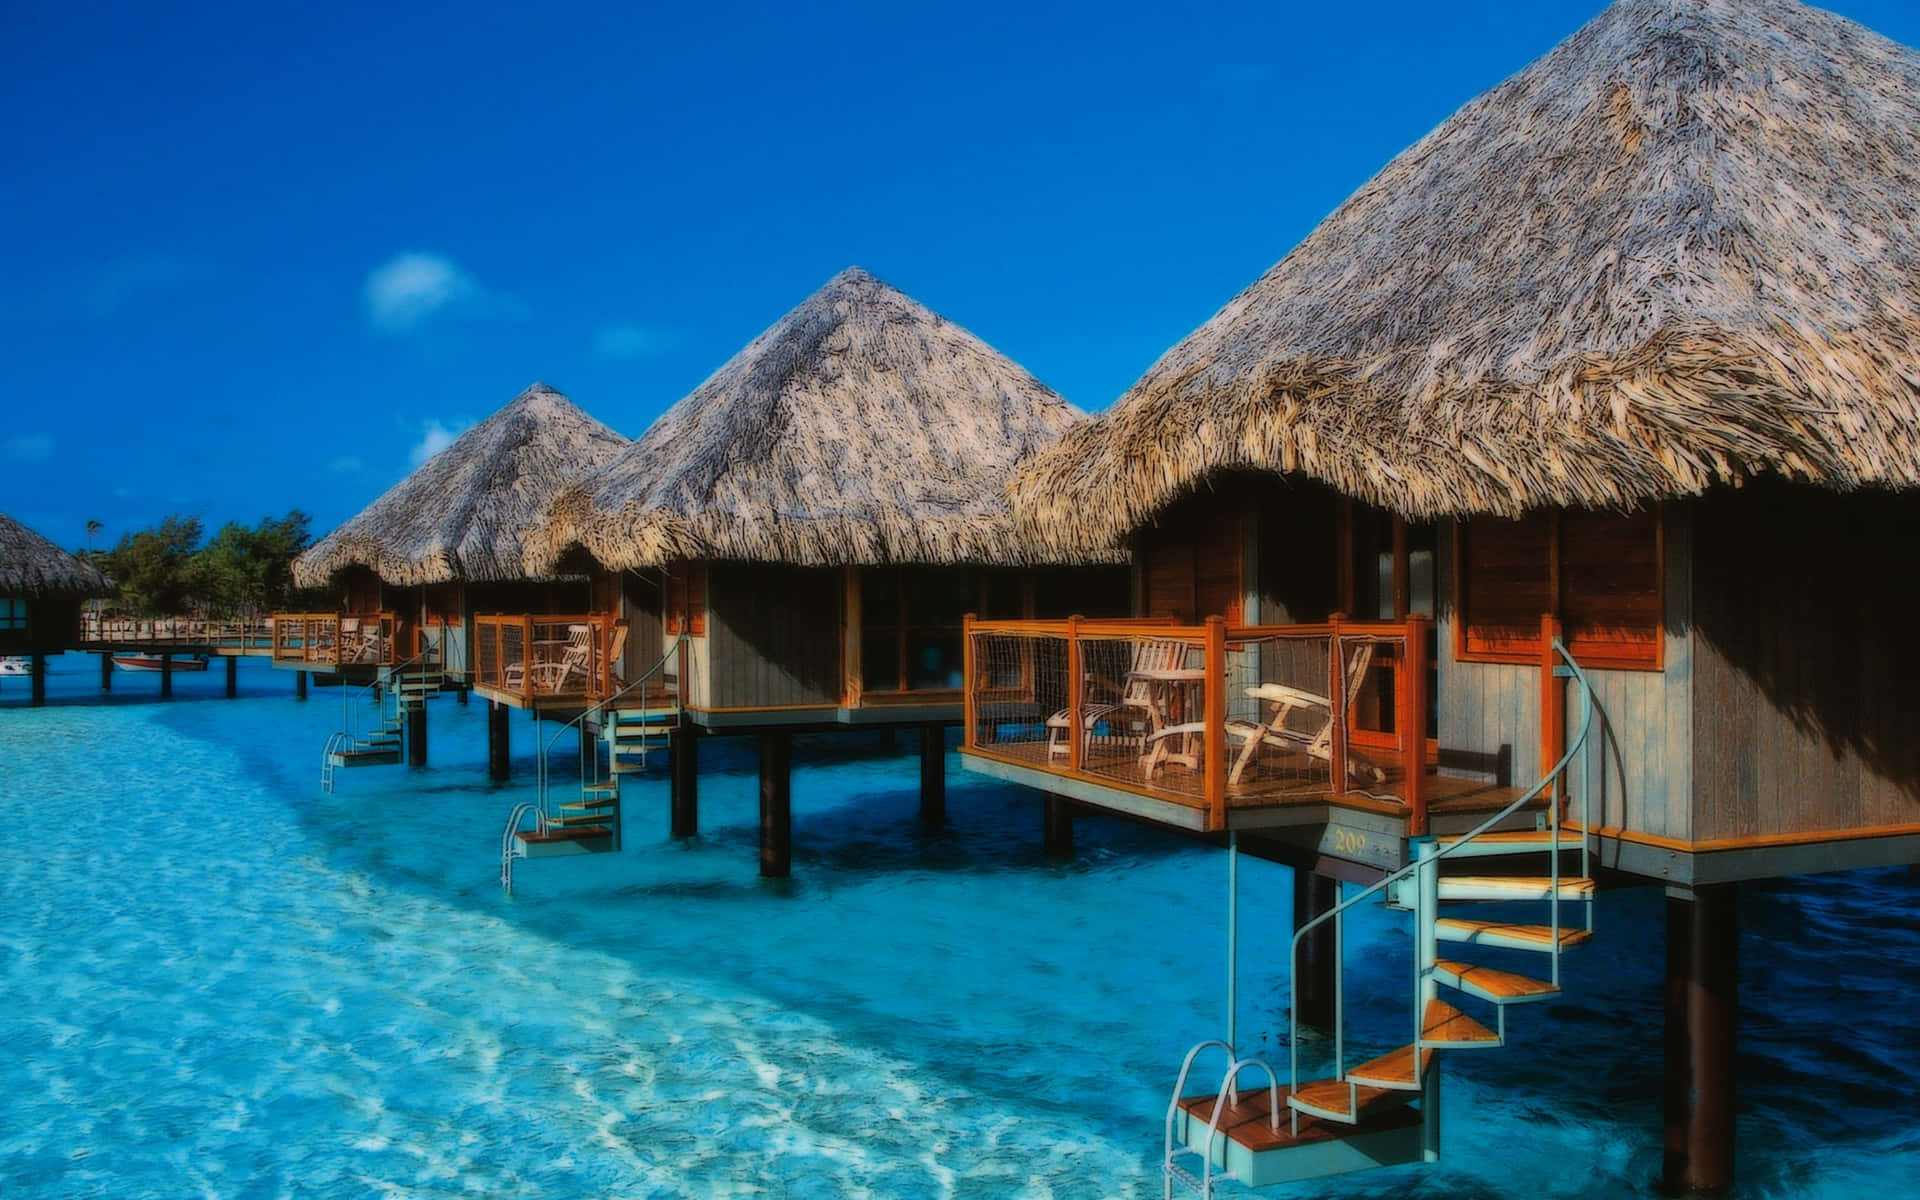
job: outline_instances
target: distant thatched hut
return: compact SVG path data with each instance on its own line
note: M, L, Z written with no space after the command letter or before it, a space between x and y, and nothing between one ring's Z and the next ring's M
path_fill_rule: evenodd
M427 461L349 521L317 542L293 563L294 581L303 588L338 586L349 621L392 614L387 646L364 640L380 663L400 662L435 646L447 671L461 675L471 671L470 636L477 613L586 613L592 606L586 582L531 575L524 570L524 541L545 502L572 476L608 461L629 443L545 384L536 383ZM310 665L299 652L276 655L290 665Z
M1016 464L1066 431L1081 415L1072 406L981 340L856 267L837 276L745 347L610 463L563 488L544 527L530 539L529 570L547 573L581 561L580 550L611 572L662 572L667 583L662 633L688 632L693 646L683 698L695 721L709 727L953 720L959 713L961 618L969 611L1027 615L1081 604L1084 576L1020 570L1041 563L1117 561L1112 553L1049 554L1023 540L1011 524L1003 490Z
M112 585L98 570L6 515L0 513L0 654L16 655L57 653L79 643L79 609L84 599L111 595Z
M1906 613L1920 570L1920 56L1847 20L1785 0L1622 0L1540 60L1464 108L1390 163L1272 269L1159 360L1107 415L1042 454L1011 492L1030 534L1067 552L1132 536L1148 574L1226 518L1255 524L1239 567L1254 622L1320 621L1335 609L1370 618L1425 610L1437 619L1433 682L1439 763L1505 763L1518 786L1540 779L1570 731L1550 640L1555 628L1593 681L1601 733L1571 791L1594 805L1583 839L1608 866L1665 883L1670 889L1669 1183L1677 1189L1725 1186L1730 1165L1735 880L1920 859L1919 646ZM1317 853L1353 859L1379 844L1351 831L1319 842ZM1353 819L1366 797L1333 796L1328 829ZM1172 607L1184 594L1148 581L1148 608ZM1075 795L1121 808L1137 796L1090 787ZM1364 733L1355 704L1332 747ZM1262 814L1234 806L1227 827Z

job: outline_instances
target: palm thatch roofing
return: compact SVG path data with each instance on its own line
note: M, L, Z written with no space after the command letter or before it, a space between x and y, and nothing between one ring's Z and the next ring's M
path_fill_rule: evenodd
M610 460L630 443L545 384L535 383L489 418L470 429L358 514L297 557L292 572L298 587L320 586L341 569L356 565L369 568L388 584L407 586L453 581L484 582L525 579L523 541L543 506L568 479Z
M0 513L0 594L35 596L50 594L68 594L78 597L108 596L114 592L113 585L98 570L7 515Z
M848 268L765 331L672 408L613 462L563 489L534 543L529 569L549 571L572 546L583 547L609 569L630 570L682 559L723 559L805 565L1024 563L1038 559L1035 549L1017 540L1003 492L1016 464L1082 418L1078 410L987 344L859 268Z
M1240 468L1316 476L1344 493L1418 518L1550 506L1620 508L1768 473L1839 489L1920 485L1920 55L1845 19L1786 0L1621 0L1538 61L1466 106L1390 163L1275 266L1163 357L1105 415L1038 458L1011 490L1020 518L1066 546L1118 536L1215 472Z

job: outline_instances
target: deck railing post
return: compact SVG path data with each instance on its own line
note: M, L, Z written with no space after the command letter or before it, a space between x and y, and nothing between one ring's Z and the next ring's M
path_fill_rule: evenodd
M1083 618L1077 614L1069 616L1067 636L1069 769L1077 773L1083 769L1086 732L1083 727L1085 680L1082 644L1080 640L1079 626Z
M1540 662L1541 774L1549 772L1565 753L1565 690L1563 681L1556 675L1557 657L1554 646L1561 633L1561 626L1557 617L1550 613L1542 616ZM1557 772L1546 790L1551 802L1558 804L1564 800L1563 780Z
M1209 816L1209 830L1225 830L1227 813L1226 778L1226 624L1223 616L1208 616L1205 629L1204 731L1205 792Z
M1346 791L1348 776L1348 727L1346 670L1341 642L1341 624L1345 614L1335 612L1329 619L1329 753L1330 789L1335 795Z
M1419 614L1407 614L1397 693L1396 726L1401 734L1404 777L1404 802L1408 810L1408 832L1414 836L1423 836L1427 833L1426 759L1427 723L1428 709L1427 618Z
M976 667L973 626L976 620L976 614L969 612L963 616L963 746L976 746L977 708L978 682L976 678Z
M522 696L527 705L531 708L534 682L533 622L531 614L523 614L521 618L521 627L522 641L520 649L524 665L522 673Z

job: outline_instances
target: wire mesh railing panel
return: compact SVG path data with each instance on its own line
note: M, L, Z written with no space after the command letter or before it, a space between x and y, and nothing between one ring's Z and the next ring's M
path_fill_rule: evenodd
M1342 630L1339 639L1346 699L1345 791L1382 799L1403 800L1409 751L1399 731L1402 690L1412 682L1405 679L1402 665L1406 660L1406 639L1404 633ZM1424 770L1423 759L1414 760Z
M1055 634L974 633L971 654L975 669L969 683L974 714L973 746L1064 768L1068 765L1068 745L1065 733L1068 707L1067 638Z
M1125 635L1101 634L1084 636L1079 640L1082 672L1082 770L1094 777L1131 788L1145 787L1186 800L1204 801L1207 779L1203 767L1207 679L1204 643L1171 635L1164 627Z
M1230 642L1226 656L1224 745L1227 756L1227 790L1230 801L1266 796L1275 798L1323 795L1331 790L1331 761L1337 717L1330 695L1331 634L1316 629L1297 632L1265 632Z

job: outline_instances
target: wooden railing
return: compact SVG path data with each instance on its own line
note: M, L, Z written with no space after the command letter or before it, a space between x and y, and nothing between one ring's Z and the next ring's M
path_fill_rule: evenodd
M593 702L611 695L615 689L617 619L611 614L497 614L475 616L471 658L474 686L532 707L537 701Z
M218 619L184 616L150 617L129 617L82 611L81 616L81 642L90 645L176 645L240 649L266 649L272 644L272 618L265 616L237 619Z
M368 666L390 666L399 660L395 636L397 618L392 612L367 612L359 613L275 613L272 620L272 656L275 663L317 667Z
M1415 834L1426 829L1428 729L1428 618L1413 616L1402 622L1355 622L1337 618L1317 625L1229 626L1220 618L1185 627L1161 620L980 621L970 616L965 623L965 746L973 753L1032 766L1203 810L1207 829L1225 829L1229 810L1286 803L1317 795L1357 795L1400 803Z

